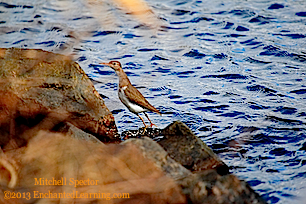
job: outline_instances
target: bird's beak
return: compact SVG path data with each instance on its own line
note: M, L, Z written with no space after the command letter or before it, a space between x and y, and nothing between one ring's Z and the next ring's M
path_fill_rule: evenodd
M98 63L100 64L108 66L110 66L110 64L109 63L105 63L101 62L103 63Z

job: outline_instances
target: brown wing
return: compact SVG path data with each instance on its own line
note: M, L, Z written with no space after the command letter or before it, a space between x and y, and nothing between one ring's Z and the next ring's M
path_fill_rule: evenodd
M130 96L129 99L131 102L136 104L153 112L160 114L160 112L147 101L144 97L135 87L130 84L127 86L129 87L124 90L125 94Z

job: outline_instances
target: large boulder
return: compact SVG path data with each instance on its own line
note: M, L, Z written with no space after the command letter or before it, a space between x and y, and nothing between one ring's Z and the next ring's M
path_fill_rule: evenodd
M1 138L0 143L1 147L14 148L25 145L29 139L40 129L51 130L56 130L60 128L68 122L80 129L95 136L103 142L119 142L120 140L118 136L113 115L108 109L88 77L76 62L72 61L69 57L62 55L48 52L41 50L12 48L8 49L2 48L0 51L0 93L2 97L0 97L0 126Z
M167 176L153 161L143 156L140 149L137 145L125 144L127 145L94 143L90 141L79 140L59 133L53 133L41 131L29 141L27 146L0 155L0 171L2 176L0 178L0 203L41 203L45 204L58 203L77 203L81 204L94 203L100 204L107 203L116 203L120 204L135 203L148 203L165 204L186 203L186 198L178 184L172 178Z

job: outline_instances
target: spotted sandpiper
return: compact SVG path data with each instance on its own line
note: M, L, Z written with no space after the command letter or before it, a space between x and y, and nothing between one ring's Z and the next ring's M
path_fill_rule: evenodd
M119 85L118 94L119 98L124 105L132 112L138 116L142 121L145 127L147 127L143 119L139 114L139 113L143 112L150 122L151 128L154 124L151 121L146 113L147 111L151 111L157 113L161 115L161 113L147 101L144 97L131 83L125 72L123 70L120 62L118 61L111 61L108 63L99 63L105 65L106 65L110 67L115 71L119 78Z

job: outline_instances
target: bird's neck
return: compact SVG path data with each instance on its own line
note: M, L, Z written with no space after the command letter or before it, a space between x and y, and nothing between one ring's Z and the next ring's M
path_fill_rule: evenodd
M122 70L116 71L117 76L118 74L119 80L119 87L123 87L128 85L130 82L130 81L127 76L125 72L121 69Z

